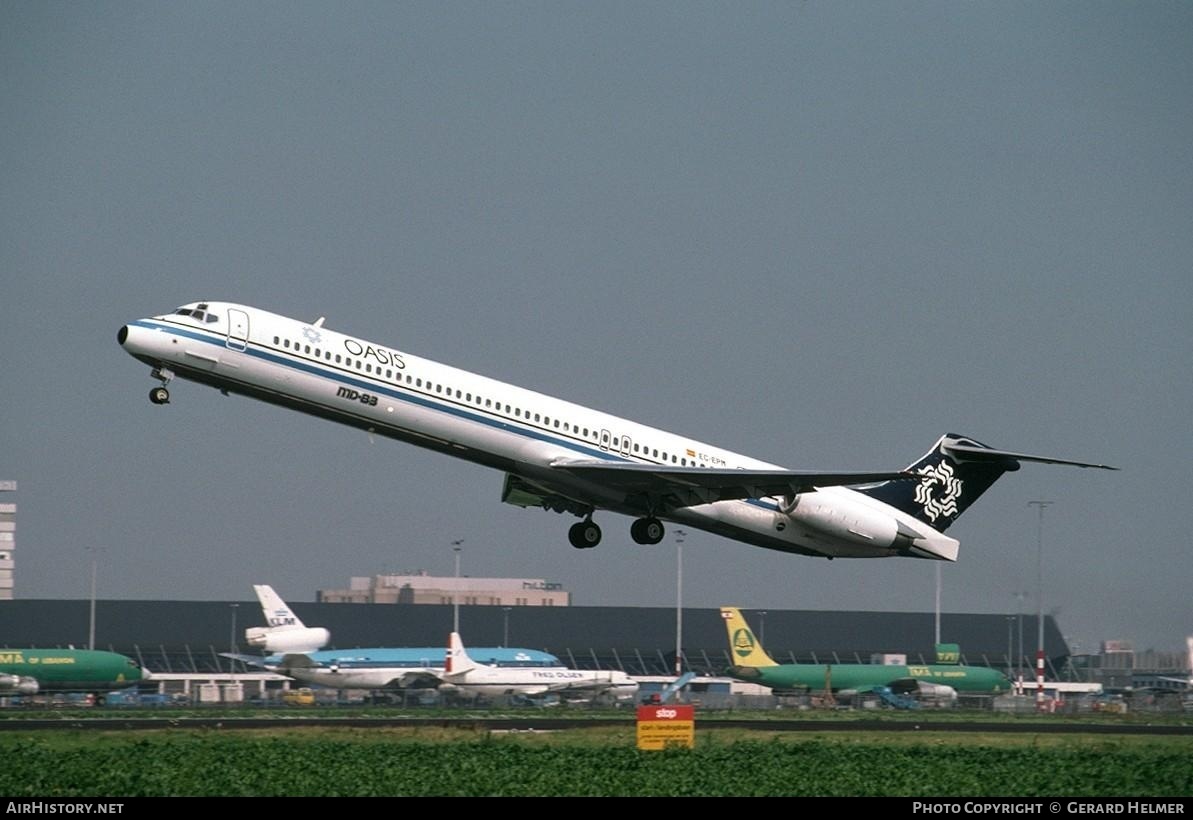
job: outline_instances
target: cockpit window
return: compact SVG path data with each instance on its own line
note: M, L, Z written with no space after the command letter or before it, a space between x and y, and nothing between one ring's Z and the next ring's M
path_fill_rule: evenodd
M214 323L218 321L218 315L207 311L207 304L203 303L194 308L183 307L179 308L175 311L175 315L188 316L197 321L208 323Z

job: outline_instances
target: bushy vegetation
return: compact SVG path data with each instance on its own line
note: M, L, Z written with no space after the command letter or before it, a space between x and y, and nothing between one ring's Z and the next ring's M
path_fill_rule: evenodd
M855 733L825 735L736 733L722 730L698 730L695 748L652 752L636 750L633 729L609 728L556 733L494 735L456 730L315 729L122 732L16 732L0 735L0 794L10 797L261 796L776 796L1193 796L1192 737L993 737L930 734L905 737Z

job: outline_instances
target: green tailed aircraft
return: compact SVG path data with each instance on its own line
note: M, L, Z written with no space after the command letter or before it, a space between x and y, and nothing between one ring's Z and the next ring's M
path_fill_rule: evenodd
M85 692L98 694L126 688L150 676L133 658L113 652L93 650L53 649L0 649L0 696L17 695L29 695L48 692Z
M778 664L766 653L737 607L720 607L726 625L733 664L727 671L728 676L782 691L821 692L846 697L880 688L889 688L894 694L954 700L958 692L998 694L1009 691L1012 685L1003 673L993 669L949 663L917 665L847 664Z

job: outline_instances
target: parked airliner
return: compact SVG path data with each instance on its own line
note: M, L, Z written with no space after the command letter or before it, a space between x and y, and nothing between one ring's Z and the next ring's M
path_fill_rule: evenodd
M442 647L412 647L408 648L363 648L286 654L257 660L255 664L305 683L336 689L400 690L407 689L431 689L440 687L446 663L446 650ZM564 668L560 660L550 653L522 648L489 647L476 651L493 668L556 670Z
M505 473L501 500L522 507L538 507L579 517L568 536L575 548L596 547L603 533L592 517L600 509L632 516L631 538L639 544L656 544L664 538L664 519L772 550L830 558L908 557L956 561L959 543L943 531L1004 472L1017 470L1023 461L1114 469L1110 466L995 450L968 437L947 433L907 469L881 472L823 472L790 470L701 442L328 329L322 316L314 321L289 318L250 306L221 302L193 302L168 313L130 322L118 330L118 342L128 353L151 367L151 376L162 383L149 392L153 404L169 403L168 384L177 377L273 403L485 465Z
M451 632L444 670L440 675L439 691L467 697L520 695L534 697L556 693L565 699L581 697L621 700L634 698L640 685L624 672L617 670L582 670L563 667L549 668L537 668L532 666L514 667L481 664L472 658L465 648L458 632Z
M271 654L265 656L225 653L221 655L254 667L264 668L310 684L339 689L400 689L433 687L439 685L446 655L443 647L357 647L342 649L321 649L330 642L330 632L324 627L307 627L270 585L254 585L268 627L249 627L244 634L249 645ZM492 667L559 668L563 664L556 656L540 651L515 647L484 647L474 651Z

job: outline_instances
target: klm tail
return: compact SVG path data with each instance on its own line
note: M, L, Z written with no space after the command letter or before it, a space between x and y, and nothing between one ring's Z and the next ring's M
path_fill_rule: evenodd
M731 657L735 667L766 667L778 665L766 652L736 607L721 607L721 614L727 629Z
M995 450L968 437L947 434L940 438L928 453L907 468L907 472L922 475L921 481L893 481L854 489L903 511L942 533L1004 473L1017 471L1023 461L1115 470L1119 468L1104 465Z
M269 627L304 628L303 623L270 585L254 585L253 587L260 603L265 620Z

